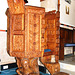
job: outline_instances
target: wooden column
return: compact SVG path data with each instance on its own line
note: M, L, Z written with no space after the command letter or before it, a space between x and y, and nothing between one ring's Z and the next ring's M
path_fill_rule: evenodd
M73 43L75 43L75 28L73 31ZM74 55L75 48L74 46L73 49L73 53Z
M60 0L58 0L58 10L60 13Z
M75 43L75 28L73 31L73 43Z

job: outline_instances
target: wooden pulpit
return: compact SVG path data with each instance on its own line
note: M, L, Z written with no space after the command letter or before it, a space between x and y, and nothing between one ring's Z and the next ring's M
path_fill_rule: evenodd
M6 13L7 15L7 23L8 21L7 28L7 52L8 52L10 56L16 57L17 61L18 68L17 73L20 75L32 75L30 74L35 75L33 74L38 75L39 75L39 71L38 64L37 59L38 61L38 57L42 57L44 52L45 46L46 48L45 35L45 20L44 18L45 14L45 10L44 8L29 6L25 6L24 0L7 0L8 2L9 8L8 8Z
M39 75L38 58L38 57L42 57L41 60L41 61L48 69L51 73L51 74L55 73L55 68L58 68L56 72L58 72L60 68L59 67L59 62L58 64L59 56L59 12L54 11L46 13L45 14L45 9L41 7L27 6L25 6L25 4L24 0L7 0L8 2L8 4L9 8L8 8L6 13L7 17L7 52L8 52L10 56L16 57L17 61L18 69L17 68L17 73L20 75ZM43 62L45 61L43 60L48 58L44 56L49 56L48 59L52 56L50 55L55 55L55 59L56 65L51 64L47 65L47 63ZM52 50L50 52L46 52L43 50L48 49Z

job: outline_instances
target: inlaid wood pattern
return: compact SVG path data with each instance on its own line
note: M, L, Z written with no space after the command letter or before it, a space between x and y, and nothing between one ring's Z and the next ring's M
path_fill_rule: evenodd
M26 32L25 31L26 38L25 39L29 40L27 41L26 42L26 48L27 50L25 52L26 57L38 57L43 55L42 51L43 52L45 48L45 45L44 47L42 43L44 42L45 44L45 40L44 39L46 38L42 38L42 35L45 35L45 29L42 30L43 24L45 24L45 20L43 19L44 15L44 9L43 8L35 7L25 6L25 11L26 9L25 16L26 14L25 19L26 21L25 22L26 26L25 24Z
M59 42L60 44L59 35L60 35L59 28L59 16L56 16L60 14L57 12L58 13L54 13L57 11L51 11L47 13L46 14L46 19L47 31L46 29L47 33L47 48L52 50L53 52L54 50L53 55L55 52L57 47L58 49L59 47Z
M17 15L13 15L13 30L16 31L24 30L24 14L21 14Z
M48 23L47 28L53 28L51 29L55 28L55 20L48 20L47 23L47 25Z
M24 39L23 35L14 35L13 38L13 51L19 51L17 52L22 51L24 51L24 45L23 44L24 40L23 37Z
M40 34L39 32L40 30L40 16L35 14L31 14L33 15L29 14L29 28L30 26L29 31L29 50L32 51L38 51L40 48L40 36L39 38ZM37 18L36 19L36 17L37 17Z

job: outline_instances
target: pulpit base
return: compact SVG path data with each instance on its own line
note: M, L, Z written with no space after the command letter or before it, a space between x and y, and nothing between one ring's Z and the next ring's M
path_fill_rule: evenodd
M38 58L16 58L17 60L18 69L15 71L19 74L17 75L39 75L39 69L38 62Z

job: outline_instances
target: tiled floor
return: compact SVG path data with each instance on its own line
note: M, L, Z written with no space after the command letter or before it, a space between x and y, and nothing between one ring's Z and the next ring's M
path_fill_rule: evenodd
M61 72L64 72L69 74L70 75L75 75L75 72L74 71L70 71L65 69L60 69Z
M65 56L64 61L60 61L60 62L68 64L75 65L75 55L73 56Z
M13 75L17 74L16 71L17 68L13 68L11 69L6 70L0 72L2 73L0 75Z
M75 75L75 56L66 56L64 60L65 61L60 61L60 71L63 72L69 73L71 75Z
M13 68L11 69L6 70L0 72L2 73L0 75L19 75L16 73L16 69L18 68ZM51 74L47 74L40 72L40 75L49 75Z

